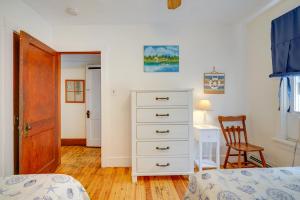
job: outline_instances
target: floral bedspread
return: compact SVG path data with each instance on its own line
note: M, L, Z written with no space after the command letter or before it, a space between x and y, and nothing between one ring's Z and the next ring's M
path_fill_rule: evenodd
M0 199L15 200L77 200L88 200L90 199L88 195L82 185L76 180L70 176L59 174L38 174L34 175L15 175L7 177L0 178Z
M275 200L300 200L300 167L287 167L285 168L262 168L240 169L207 170L206 171L202 171L190 176L189 181L189 187L184 199L187 200L191 199L204 200L268 200L266 199Z

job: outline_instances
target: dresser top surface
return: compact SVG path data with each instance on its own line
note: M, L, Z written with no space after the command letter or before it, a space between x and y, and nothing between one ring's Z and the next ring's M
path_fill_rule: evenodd
M195 90L191 88L189 89L136 89L130 91L132 92L184 92L191 91Z
M194 125L195 130L196 129L205 130L217 130L221 129L217 126L208 124L202 124L200 125Z

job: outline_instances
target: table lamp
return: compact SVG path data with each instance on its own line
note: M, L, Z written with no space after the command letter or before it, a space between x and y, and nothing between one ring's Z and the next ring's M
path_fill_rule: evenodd
M206 120L207 115L207 111L211 111L211 102L208 100L207 100L201 99L203 100L199 100L197 108L202 111L203 111L203 123L206 124L207 122L207 118Z

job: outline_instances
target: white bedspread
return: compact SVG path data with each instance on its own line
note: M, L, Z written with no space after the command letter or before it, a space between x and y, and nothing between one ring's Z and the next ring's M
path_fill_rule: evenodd
M62 200L66 199L75 200L89 200L89 197L82 185L76 180L70 176L59 174L39 174L37 175L17 175L1 178L0 179L0 199L15 200Z
M204 200L264 200L268 199L275 200L300 200L300 167L296 167L294 168L261 168L243 169L209 170L199 172L194 175L190 176L189 187L188 191L185 196L185 200L191 199Z

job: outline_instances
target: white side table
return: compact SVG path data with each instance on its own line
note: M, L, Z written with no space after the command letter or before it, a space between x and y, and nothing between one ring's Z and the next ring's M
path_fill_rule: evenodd
M220 167L220 130L218 127L211 125L194 125L194 129L195 139L198 145L199 151L199 157L195 161L199 168L199 170L203 170L203 168L215 168L219 169ZM210 144L209 153L208 159L203 159L203 145L204 143L208 143ZM215 143L216 150L215 151L215 160L211 159L213 158L212 152L213 153L212 145L211 144Z

